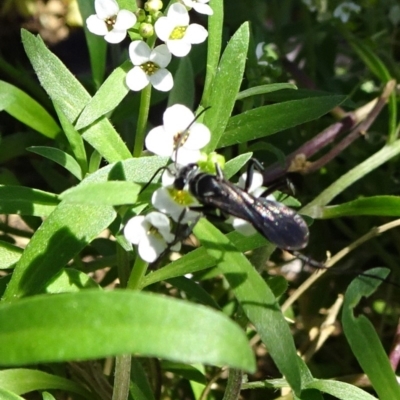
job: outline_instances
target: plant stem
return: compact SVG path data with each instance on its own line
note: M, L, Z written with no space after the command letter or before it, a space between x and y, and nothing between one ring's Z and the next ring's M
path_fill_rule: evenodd
M150 105L151 95L151 90L152 86L149 84L143 89L141 93L141 97L138 120L135 138L134 145L133 153L133 157L140 157L144 147L144 141L146 130Z
M111 400L128 400L130 382L131 360L131 355L121 355L116 357L115 375L113 395Z
M144 261L138 256L137 256L130 276L127 284L127 288L133 290L138 290L141 286L142 279L147 270L149 264Z

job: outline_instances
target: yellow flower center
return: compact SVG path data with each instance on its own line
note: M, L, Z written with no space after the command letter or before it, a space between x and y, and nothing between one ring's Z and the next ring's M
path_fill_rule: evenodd
M107 26L108 31L111 31L114 27L116 20L117 16L115 14L114 16L108 17L105 21L105 22Z
M192 205L194 203L193 199L189 193L190 192L188 192L184 190L179 190L172 188L168 190L170 195L173 200L178 204L185 207Z
M150 235L155 236L162 239L163 238L158 229L158 228L153 225L151 225L147 232L147 235Z
M185 131L183 132L179 132L174 136L174 140L173 147L174 145L174 150L179 149L187 140L189 136L190 131Z
M183 38L185 34L187 27L188 26L177 26L179 27L175 27L171 33L169 39L172 40L178 40Z
M159 70L160 67L156 64L150 61L144 63L140 66L144 72L148 75L152 75Z

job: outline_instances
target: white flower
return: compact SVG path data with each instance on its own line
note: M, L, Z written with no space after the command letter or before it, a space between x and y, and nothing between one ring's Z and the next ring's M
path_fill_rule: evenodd
M184 105L177 104L170 107L164 112L163 119L164 125L153 128L147 135L145 141L146 146L149 151L160 156L167 156L177 163L182 165L186 165L190 163L195 163L199 160L201 155L200 150L209 142L211 135L209 130L203 123L194 122L195 117L192 111Z
M154 27L157 35L161 40L165 42L172 54L178 57L183 57L187 55L191 49L191 45L201 43L205 41L208 35L207 29L198 24L193 24L189 25L190 18L186 9L181 3L174 3L168 8L167 16L161 17L157 20Z
M183 224L197 220L199 213L188 209L189 207L198 206L199 204L195 198L186 190L178 190L173 187L176 175L175 165L170 165L166 171L162 174L162 187L153 192L152 201L153 206L163 213L170 215L173 220L182 224Z
M170 62L172 56L166 45L162 45L158 46L152 50L150 48L145 42L138 40L131 43L129 47L129 55L134 67L127 73L126 80L127 86L132 90L139 91L151 83L155 89L166 92L170 90L173 86L173 78L171 73L165 68Z
M96 14L89 16L86 21L87 28L90 32L104 37L105 40L110 43L120 43L126 36L127 30L134 26L138 18L133 13L127 10L120 10L118 4L115 0L95 0L95 6Z
M124 235L127 240L133 244L138 245L138 253L143 260L150 263L156 261L159 256L168 248L168 245L174 241L175 235L171 233L170 226L170 222L167 216L159 212L152 212L145 216L137 216L130 219L125 226L124 231ZM177 243L170 248L175 251L179 251L181 244Z
M199 13L209 15L213 15L213 11L209 5L207 4L210 0L181 0L185 6L191 9L192 8Z
M360 12L361 8L360 6L352 2L344 2L337 6L333 13L334 18L339 18L344 23L345 23L349 20L351 12L355 12L356 13Z
M229 217L228 222L232 224L235 229L245 236L249 236L255 234L256 230L251 223L239 218L235 217ZM262 186L263 182L263 175L258 171L254 171L251 182L250 186L247 191L249 193L255 197L259 197L265 192L266 188ZM245 187L247 173L244 173L239 179L237 186L244 190ZM274 195L270 195L266 198L270 200L275 200Z
M266 66L270 64L265 60L261 59L264 55L264 48L265 42L261 42L257 44L256 49L256 53L257 63L260 65Z

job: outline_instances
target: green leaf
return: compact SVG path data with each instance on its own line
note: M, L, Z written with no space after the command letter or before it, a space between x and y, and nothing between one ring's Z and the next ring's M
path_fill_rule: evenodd
M58 197L54 194L31 188L19 186L0 185L0 214L11 214L28 215L44 217L49 215L59 203Z
M203 106L211 106L210 110L206 111L203 122L208 127L212 133L211 141L206 148L208 150L214 150L227 126L231 114L242 82L246 59L245 55L247 53L249 38L249 27L248 23L244 23L231 38L222 56L218 67L217 72L212 84L212 90L207 104L203 104Z
M149 382L147 376L146 372L137 358L132 357L131 362L131 374L130 393L134 400L155 400L153 392Z
M19 297L40 293L44 290L46 283L51 279L74 257L89 243L111 224L117 214L112 207L75 204L61 202L43 223L33 236L15 268L14 273L5 293L3 300L13 300Z
M38 390L52 389L59 390L64 390L69 392L76 393L88 399L92 399L94 396L80 385L70 380L38 370L18 368L19 369L9 369L0 371L0 387L18 394L23 394Z
M0 111L4 110L16 119L45 136L54 139L60 132L60 128L56 122L48 112L35 100L27 94L15 86L3 81L0 81Z
M174 85L172 89L169 93L168 100L168 107L177 104L182 104L186 106L190 109L194 109L193 108L195 97L195 89L194 84L195 80L194 75L193 68L189 57L183 57L179 59L179 65L177 70L174 76Z
M55 55L51 53L40 38L34 36L25 30L22 30L22 39L25 50L42 85L51 98L59 107L69 121L73 124L91 99L91 98L85 89ZM105 158L109 162L113 162L132 157L125 144L107 119L103 117L83 132L83 138Z
M77 293L70 293L55 295L39 295L8 303L0 303L0 365L21 365L42 362L58 362L77 359L101 358L121 354L139 353L143 355L168 359L186 363L201 363L215 365L226 365L251 372L255 370L254 356L245 334L238 325L221 312L164 296L134 291L118 291L108 292L87 290ZM46 318L43 318L43 310L46 310Z
M0 388L0 398L3 400L26 400L21 397L7 390Z
M392 369L387 355L377 334L372 324L366 317L362 315L355 317L353 312L362 297L369 297L381 283L379 280L365 276L361 276L352 281L346 292L344 300L342 316L342 322L345 335L353 352L361 367L368 377L372 384L380 399L400 399L400 389L395 374ZM389 270L385 268L376 268L366 271L370 275L375 275L383 279L388 275Z
M79 117L75 127L79 130L86 127L104 115L114 110L120 103L130 90L125 83L125 78L128 71L132 68L132 64L130 60L126 60L122 65L115 69L99 89L84 109Z
M343 382L331 380L315 380L305 386L308 389L312 389L311 388L319 390L322 392L327 393L339 399L344 400L376 400L376 398L363 390L353 385Z
M239 92L236 98L236 100L242 100L249 97L273 92L285 89L297 89L296 85L289 83L276 83L272 84L269 84L252 87L243 91Z
M9 243L4 241L0 241L0 269L7 269L11 268L17 263L20 258L23 251L21 248Z
M100 288L100 286L89 276L85 273L71 268L66 268L61 270L58 274L53 277L46 286L46 293L56 293L77 292L83 289L96 288Z
M32 152L33 152L53 161L58 164L62 166L79 180L83 179L82 172L80 166L77 162L72 156L65 152L59 149L53 147L41 146L34 146L27 149Z
M244 153L230 160L225 164L223 172L225 177L229 179L237 173L252 157L253 153Z
M162 361L161 365L163 370L169 371L182 377L188 380L200 383L204 385L207 383L204 374L197 368L191 365L189 365L167 361Z
M218 263L218 268L228 281L237 299L240 303L245 313L257 331L282 375L284 375L288 383L296 394L300 393L301 385L300 371L297 362L297 354L289 327L280 309L278 302L269 287L250 263L243 253L239 252L228 238L224 235L208 221L202 219L196 225L193 231L207 251Z
M259 138L264 137L301 124L318 118L325 114L341 103L345 98L345 96L335 95L333 96L314 97L300 100L294 100L276 104L264 106L247 111L231 118L230 119L225 132L217 146L224 147L234 144L242 143Z
M141 186L133 182L121 181L109 181L107 182L92 182L69 189L61 194L59 197L66 202L71 203L107 205L115 206L117 205L132 204L136 203L138 195L141 189Z
M372 196L374 197L362 198L335 206L328 206L320 208L312 209L311 212L319 211L317 218L321 218L325 219L332 218L337 218L345 216L358 216L362 215L385 216L400 216L400 198L396 196Z

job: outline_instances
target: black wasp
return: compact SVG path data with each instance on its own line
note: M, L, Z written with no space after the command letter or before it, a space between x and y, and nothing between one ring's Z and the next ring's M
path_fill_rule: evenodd
M309 232L307 224L300 215L290 208L279 202L260 197L256 197L248 192L253 177L254 167L261 170L262 166L257 160L252 159L248 166L246 182L243 190L225 178L219 165L215 163L216 175L199 171L199 165L194 163L186 165L178 170L174 182L175 189L182 191L187 184L189 191L199 202L203 206L191 208L197 211L205 211L218 210L224 215L230 215L244 220L252 224L255 229L279 248L291 251L302 249L308 245Z

